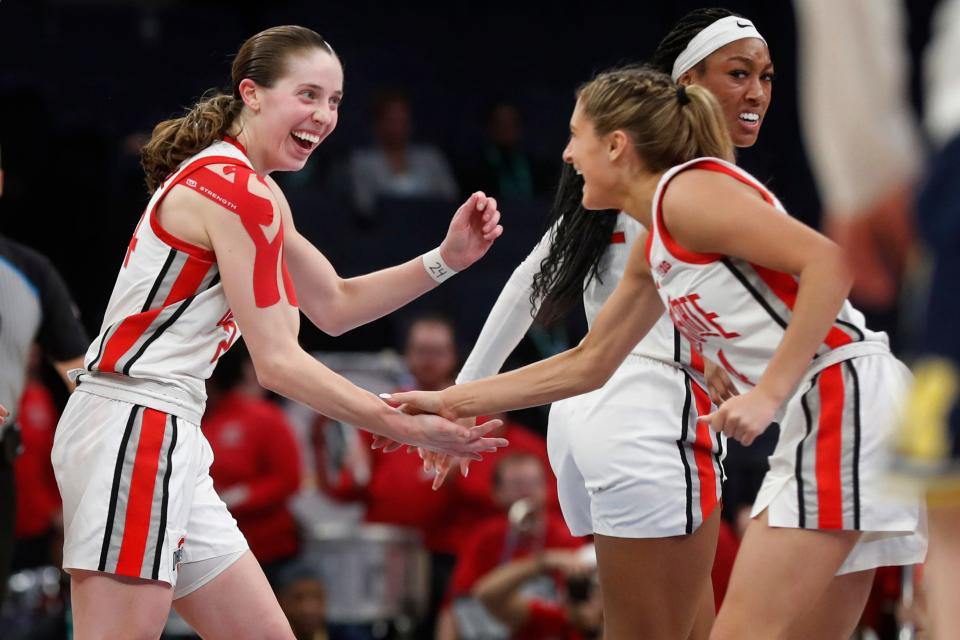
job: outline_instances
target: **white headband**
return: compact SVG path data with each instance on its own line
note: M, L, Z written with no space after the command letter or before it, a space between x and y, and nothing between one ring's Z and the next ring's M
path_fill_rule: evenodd
M728 16L712 23L697 34L676 59L673 66L671 77L675 81L684 73L693 67L715 51L734 41L747 38L757 38L767 43L750 20L736 16Z

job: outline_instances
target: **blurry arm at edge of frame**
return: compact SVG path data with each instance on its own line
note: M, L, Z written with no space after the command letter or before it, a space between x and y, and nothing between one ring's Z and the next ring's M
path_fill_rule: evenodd
M921 168L923 149L920 132L910 106L905 14L900 0L794 0L798 25L800 64L802 133L822 198L825 232L844 248L855 277L852 297L869 306L879 308L889 307L895 300L899 279L914 253L916 244L912 221L911 194Z

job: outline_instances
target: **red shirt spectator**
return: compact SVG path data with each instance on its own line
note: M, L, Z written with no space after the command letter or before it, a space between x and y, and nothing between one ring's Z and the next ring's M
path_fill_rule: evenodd
M425 473L419 456L401 451L389 454L370 451L372 436L366 432L358 432L358 440L350 442L337 477L331 481L325 475L320 478L329 494L338 500L361 501L366 505L365 521L375 523L383 523L414 528L421 532L425 545L432 553L453 556L458 552L461 538L460 514L474 509L473 502L463 508L458 506L465 498L458 483L449 482L437 491L432 490L434 475ZM404 351L406 363L413 380L411 389L438 390L452 385L457 359L453 326L444 318L427 316L412 322L407 335ZM315 425L313 439L317 447L317 460L325 460L327 420L320 417ZM496 511L489 499L489 481L481 478L479 491L480 497L479 518Z
M50 458L58 415L58 411L50 393L41 383L32 380L27 383L21 400L18 418L22 440L22 453L15 461L14 467L17 505L15 524L15 538L20 539L37 537L49 534L61 509L60 497Z
M475 582L497 566L507 561L525 557L545 549L576 549L585 545L586 539L572 536L561 517L548 511L545 515L541 531L525 535L512 535L510 525L505 514L489 519L464 541L452 578L449 593L452 598L469 595Z
M301 466L300 455L293 431L283 411L268 400L236 390L225 393L203 420L203 430L213 449L215 458L210 473L219 494L226 503L258 560L263 564L291 557L299 551L298 526L286 503L298 491L301 480Z
M541 461L546 476L547 508L554 512L560 514L556 480L550 466L545 439L519 423L511 422L506 414L495 416L504 420L504 427L489 435L506 438L511 445L492 453L484 453L482 461L472 462L466 479L461 475L458 468L452 469L445 483L455 485L456 498L452 505L452 511L447 517L452 521L450 534L457 540L466 539L482 522L501 513L503 509L495 503L491 491L494 473L499 460L508 455L531 454ZM482 418L477 422L481 423L486 421Z
M434 475L423 472L423 463L419 456L402 451L386 454L369 450L373 435L359 430L356 448L348 456L350 463L344 465L336 482L326 487L327 493L338 500L361 501L366 505L365 522L383 523L414 528L421 532L426 548L435 553L455 553L458 543L450 512L453 502L454 484L432 491ZM318 428L323 429L326 424L325 419L321 419Z

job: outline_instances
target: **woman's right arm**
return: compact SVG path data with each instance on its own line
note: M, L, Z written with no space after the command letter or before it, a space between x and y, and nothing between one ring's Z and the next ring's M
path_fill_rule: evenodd
M200 224L206 245L214 250L227 299L245 339L261 385L330 417L406 443L446 452L476 455L479 451L506 444L503 440L481 438L487 430L480 427L472 430L448 421L424 421L421 416L405 416L387 406L373 394L359 388L324 366L300 348L298 341L299 309L281 295L277 302L260 306L268 298L255 296L255 290L275 287L284 292L280 265L267 269L254 269L258 248L241 219L245 214L242 205L236 213L188 189L174 188L162 207L176 219L186 213ZM235 179L245 179L251 196L269 200L278 212L277 205L270 191L251 174L237 170ZM279 214L271 227L251 226L264 234L268 242L279 232Z
M538 308L532 305L530 301L534 277L539 272L541 263L549 253L551 238L555 230L555 224L541 239L531 252L514 271L504 286L497 300L491 309L480 333L456 380L458 385L498 373L508 357L520 342L532 323Z

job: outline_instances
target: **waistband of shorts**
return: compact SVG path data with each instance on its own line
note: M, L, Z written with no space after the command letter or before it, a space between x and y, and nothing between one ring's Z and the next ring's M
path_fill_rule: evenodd
M629 364L638 365L654 365L668 368L672 370L681 370L682 366L678 363L672 360L666 360L640 353L634 352L630 352L624 360L621 366Z
M199 402L187 396L184 392L169 385L146 379L92 372L88 372L79 377L77 390L106 398L144 406L173 415L195 425L200 425L206 402Z
M888 345L884 342L878 341L866 341L847 344L832 350L816 359L808 369L805 375L806 380L825 369L838 363L856 358L873 355L892 355Z

